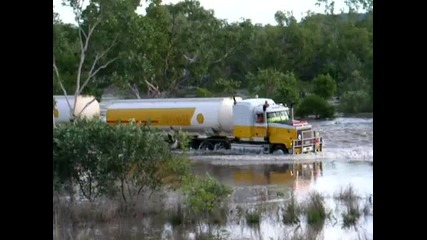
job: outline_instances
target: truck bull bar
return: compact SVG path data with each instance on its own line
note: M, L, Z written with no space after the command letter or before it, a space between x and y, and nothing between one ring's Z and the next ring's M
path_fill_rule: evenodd
M315 131L311 130L301 131L301 139L297 139L293 140L292 145L292 154L299 154L313 152L322 152L323 150L323 138L319 136L314 136L316 135Z

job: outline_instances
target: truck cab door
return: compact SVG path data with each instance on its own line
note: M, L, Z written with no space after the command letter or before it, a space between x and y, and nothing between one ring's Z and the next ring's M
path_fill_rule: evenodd
M266 114L263 112L256 112L255 117L254 125L251 129L251 137L253 141L263 141L267 134L267 123Z

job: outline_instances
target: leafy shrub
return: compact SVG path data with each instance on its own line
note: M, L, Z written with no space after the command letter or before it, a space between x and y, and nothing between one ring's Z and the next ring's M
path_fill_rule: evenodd
M313 93L324 98L324 99L328 99L332 97L336 92L337 88L335 80L328 74L324 75L325 74L319 74L313 81Z
M344 112L345 113L351 113L368 112L372 111L372 106L369 95L366 91L362 90L357 90L359 91L349 91L343 94L341 98L340 106L339 107L340 111Z
M317 118L333 118L335 113L335 108L331 105L325 100L321 97L317 95L310 95L302 100L301 104L299 106L296 110L296 115L301 117L305 117L309 115L313 115Z
M190 163L186 158L172 155L169 148L162 135L158 130L132 122L125 124L109 125L99 119L78 119L72 123L65 124L54 129L53 144L54 181L59 189L62 184L73 182L77 183L80 191L85 198L92 202L103 194L112 195L120 193L125 203L135 203L145 188L154 190L166 184L179 185L185 176L189 175Z
M231 193L231 189L227 186L219 182L211 177L205 177L205 178L194 176L189 178L185 187L184 190L186 197L186 205L196 214L206 213L210 213L221 206L227 196Z

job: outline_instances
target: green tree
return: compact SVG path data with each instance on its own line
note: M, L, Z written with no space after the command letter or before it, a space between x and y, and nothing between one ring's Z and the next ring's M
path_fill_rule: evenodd
M92 35L80 76L82 84L88 76L95 59L99 58L95 68L105 65L112 59L116 59L91 78L82 91L83 94L91 94L99 97L106 88L114 85L127 97L140 98L144 96L155 97L175 96L186 93L187 89L210 89L211 95L230 94L238 90L246 90L285 102L305 96L314 86L314 80L320 75L328 75L337 82L336 95L341 96L347 92L363 90L368 93L371 104L373 92L373 14L372 1L358 0L347 1L345 12L337 9L333 1L318 1L325 6L325 14L315 14L308 11L300 22L292 13L278 10L274 16L278 24L276 26L253 24L249 18L234 22L228 22L215 16L213 11L202 7L199 1L182 1L176 4L164 4L159 1L148 1L145 15L140 15L134 12L140 1L130 0L117 1L107 0L92 0L84 10L75 12L81 18L77 26L60 23L55 12L53 16L54 26L54 55L64 89L68 92L75 92L81 55L80 32L83 40L88 31L98 22ZM281 83L287 73L293 73L297 83L298 97L293 96L294 88ZM64 92L61 87L54 71L54 87L56 94ZM102 58L98 56L108 50Z
M95 1L91 1L85 9L83 7L83 1L77 0L66 1L66 5L70 6L73 10L77 24L79 55L77 64L74 94L74 104L70 103L67 97L66 98L70 111L71 121L78 117L82 111L76 114L75 110L77 105L78 96L82 94L86 87L94 78L98 72L105 68L117 58L113 58L108 60L105 57L111 48L111 42L109 47L105 48L101 51L95 46L92 46L92 36L97 33L97 26L108 18L108 12L106 13L101 6L103 6L102 1L100 5ZM64 95L68 95L67 91L63 83L59 69L56 63L56 59L55 54L57 54L54 46L53 63L54 76ZM55 36L60 36L61 34L57 32L54 37L54 41L62 39L59 37L55 39ZM90 50L98 52L95 54L90 54ZM55 18L55 13L54 16L54 23L58 23Z
M229 79L217 78L214 83L215 89L216 92L220 94L232 95L235 94L237 89L239 89L241 83L239 81L231 80L233 79Z
M313 93L324 98L325 99L329 99L335 94L337 86L335 80L328 74L319 74L313 81Z
M279 85L277 94L275 98L276 101L281 103L292 104L292 103L297 104L299 103L299 98L298 81L294 73L288 72L283 75L283 76L282 80Z
M362 90L359 90L355 91L349 91L345 93L342 95L339 108L342 112L347 113L369 112L373 111L372 110L372 106L369 95L366 91Z
M317 95L311 95L303 99L301 103L296 110L296 115L302 117L306 117L310 115L314 115L315 118L322 119L329 118L333 118L335 113L335 108L328 103L325 99Z
M262 97L267 97L272 98L279 102L286 103L297 103L299 98L298 87L298 82L295 75L291 72L283 73L276 70L272 68L266 69L259 69L256 75L250 72L247 76L249 83L250 93L257 94Z

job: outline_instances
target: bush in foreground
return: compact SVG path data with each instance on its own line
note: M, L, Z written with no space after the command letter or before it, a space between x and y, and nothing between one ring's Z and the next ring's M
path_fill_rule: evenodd
M88 120L84 119L79 119L72 123L62 125L54 129L53 140L53 147L54 179L56 190L61 190L64 185L72 186L76 183L82 196L92 203L102 195L112 197L119 194L123 199L126 205L133 206L145 189L155 190L166 184L176 187L180 184L182 179L190 173L190 162L185 158L178 156L173 156L161 133L155 129L132 122L128 124L109 125L99 119Z

